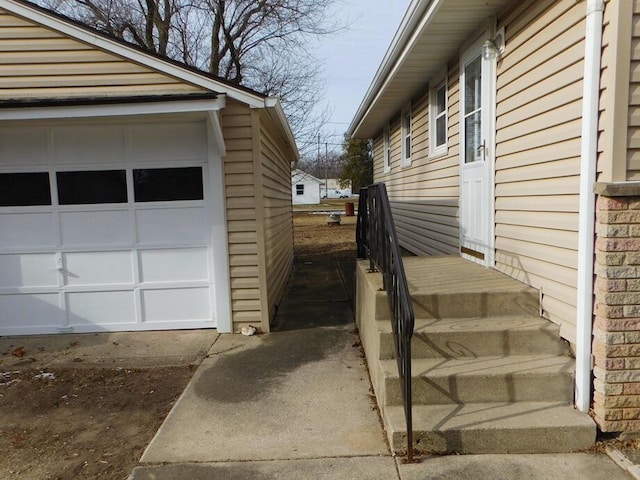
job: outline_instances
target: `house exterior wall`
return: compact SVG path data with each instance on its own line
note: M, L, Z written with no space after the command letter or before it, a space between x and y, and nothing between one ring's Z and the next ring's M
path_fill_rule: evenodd
M0 8L0 75L3 85L1 93L2 98L19 99L57 97L55 98L125 96L129 95L176 94L199 93L207 90L189 84L106 52L9 13Z
M226 215L228 238L232 315L233 329L238 332L244 325L252 324L256 326L261 325L263 318L261 299L262 297L258 256L259 246L257 217L259 201L259 193L256 189L255 178L257 171L254 159L254 149L258 148L253 139L254 131L251 109L245 105L235 102L228 102L227 106L222 112L221 122L226 145L226 155L223 159L224 165L224 179L226 199Z
M594 326L593 330L594 384L593 410L595 420L603 432L640 432L640 182L640 120L640 98L637 91L640 86L640 52L638 48L640 37L640 2L610 2L606 4L603 37L603 65L601 83L601 102L599 154L599 181L596 185L597 202L596 217Z
M251 324L268 332L270 320L284 291L293 261L293 225L292 220L290 158L286 157L281 141L272 127L267 114L237 102L229 102L222 114L222 123L227 153L224 158L227 222L229 241L229 256L233 326L234 331L239 332L243 326Z
M498 19L498 28L505 27L506 47L497 68L495 193L495 268L542 291L544 316L561 326L562 336L573 341L575 336L581 119L585 20L585 9L582 2L530 1L514 3ZM415 254L424 255L455 254L459 253L459 103L459 57L448 61L447 82L448 114L447 152L443 155L432 157L429 151L429 100L428 85L411 101L412 121L412 161L410 166L401 166L401 128L399 114L389 122L391 141L391 169L384 172L384 132L379 132L374 141L374 180L386 183L401 245Z
M595 419L602 431L612 432L625 431L640 431L640 206L640 185L635 181L633 186L598 185L597 220L595 303L595 318L593 340L594 372L594 407Z
M262 227L263 231L264 271L262 277L265 283L266 299L263 300L263 311L267 314L265 330L268 330L268 324L275 312L275 308L282 297L293 265L293 221L291 193L291 163L294 159L287 157L281 141L273 128L273 122L263 110L260 115L260 183L262 190Z
M389 121L391 144L391 169L386 173L384 167L384 150L383 131L374 140L374 181L386 184L397 230L399 242L406 249L418 255L430 255L457 254L459 242L458 210L459 176L458 154L459 150L459 129L458 114L459 110L458 75L459 70L457 66L447 71L448 119L448 150L446 154L435 157L429 157L428 119L429 105L429 95L427 89L412 102L412 161L410 166L401 166L401 128L399 116Z
M505 26L506 49L498 62L497 81L495 194L496 269L501 271L541 290L543 315L561 326L561 335L571 341L575 340L577 272L579 182L581 143L582 88L585 24L585 5L581 2L543 1L515 2L512 8L499 18L498 27Z
M631 49L629 96L628 124L627 145L627 180L640 180L640 3L636 1L633 4Z

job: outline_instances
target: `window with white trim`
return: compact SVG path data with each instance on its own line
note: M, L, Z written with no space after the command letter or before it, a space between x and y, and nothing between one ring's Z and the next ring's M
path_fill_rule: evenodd
M384 160L384 172L386 173L391 170L391 141L390 126L388 125L384 128L383 137L383 146L384 150L383 154Z
M304 184L296 184L296 195L304 195Z
M448 115L447 86L446 80L430 90L429 147L429 156L435 156L447 153L447 146L448 137L447 133L448 123L447 119Z
M412 123L412 114L410 106L409 106L402 110L401 117L402 152L401 166L407 166L411 165L411 157L412 139L411 135Z

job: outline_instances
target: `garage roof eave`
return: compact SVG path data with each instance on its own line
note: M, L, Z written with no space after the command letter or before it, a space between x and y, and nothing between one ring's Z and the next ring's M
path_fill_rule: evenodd
M38 100L13 102L0 102L0 121L53 119L68 118L83 118L117 116L205 112L214 111L223 109L226 104L226 96L223 94L207 95L196 97L183 95L170 97L138 97L91 99L68 99L61 101ZM130 102L131 98L137 99L137 102Z
M4 100L0 101L0 110L10 108L41 107L55 107L72 106L95 105L112 105L133 104L148 103L171 102L195 100L215 100L220 94L212 92L210 93L180 94L170 95L119 96L115 97L98 97L100 96L86 97L50 98L29 98L10 100Z

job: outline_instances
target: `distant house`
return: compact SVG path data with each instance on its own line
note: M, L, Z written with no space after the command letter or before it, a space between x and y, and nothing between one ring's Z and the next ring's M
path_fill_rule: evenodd
M330 178L323 181L321 190L321 194L322 198L332 198L349 197L352 195L351 182L350 182L342 189L340 179L336 178Z
M316 205L320 204L320 192L322 181L311 175L301 170L296 169L291 172L292 201L293 205Z
M216 328L221 332L237 331L250 322L266 331L285 286L293 262L290 162L298 160L297 147L279 101L146 51L22 0L0 0L0 67L3 71L0 97L0 335L192 328Z
M626 407L640 402L640 246L640 3L631 1L503 0L413 0L348 130L353 137L374 139L374 179L387 185L401 246L418 255L457 255L513 277L540 290L543 317L561 326L561 335L577 349L576 389L578 406L584 411L593 403L597 422L604 431L640 430L640 409Z

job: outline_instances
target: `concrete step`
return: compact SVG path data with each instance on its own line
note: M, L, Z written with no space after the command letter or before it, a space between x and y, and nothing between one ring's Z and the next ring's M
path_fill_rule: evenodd
M436 319L416 318L412 345L412 358L474 358L479 356L540 354L561 355L568 355L568 347L560 338L558 326L537 316L527 315L512 315L486 318L456 318ZM380 332L380 359L394 359L394 350L391 320L377 320L377 327Z
M539 314L539 293L536 289L518 284L519 291L507 290L491 290L489 285L477 292L456 292L422 293L412 292L412 297L415 315L420 317L431 318L454 318L483 317L526 314L535 315Z
M412 363L412 388L414 405L491 402L542 401L571 402L573 395L573 381L574 360L567 356L522 355L518 356L481 357L458 359L415 359ZM380 402L386 405L402 405L401 385L395 360L380 360L382 381L377 382L382 390L377 394L381 396Z
M461 405L451 405L413 406L414 428L414 448L420 452L477 454L494 453L563 453L590 447L595 442L596 426L591 418L575 410L571 404L559 402L518 402L514 403L472 403ZM403 406L390 406L385 408L383 417L393 452L406 452L406 431Z
M472 262L468 262L458 257L449 257L429 258L428 262L424 262L424 257L409 257L403 259L416 316L428 318L451 318L484 317L518 314L539 315L539 291L495 270L480 267Z

